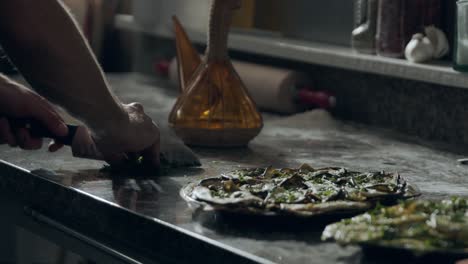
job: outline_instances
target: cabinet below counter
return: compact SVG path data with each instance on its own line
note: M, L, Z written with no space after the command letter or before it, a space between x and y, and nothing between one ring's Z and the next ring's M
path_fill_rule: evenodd
M2 237L0 244L0 263L16 263L20 264L35 263L65 263L69 264L88 263L105 263L128 264L134 264L141 263L115 250L54 221L33 210L21 202L11 197L6 197L2 196L0 199L0 205L3 211L3 215L0 221L0 230Z

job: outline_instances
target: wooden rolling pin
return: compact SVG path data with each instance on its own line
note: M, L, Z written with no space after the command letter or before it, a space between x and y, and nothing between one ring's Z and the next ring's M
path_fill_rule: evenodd
M286 114L292 114L312 108L322 108L326 109L333 108L336 102L335 97L326 92L320 91L314 91L310 89L311 80L304 74L292 70L238 61L232 61L234 67L245 84L249 93L259 108L264 111L268 111ZM171 62L166 63L161 62L156 64L156 71L162 75L166 75L175 86L179 86L179 81L177 69L177 60L174 58Z

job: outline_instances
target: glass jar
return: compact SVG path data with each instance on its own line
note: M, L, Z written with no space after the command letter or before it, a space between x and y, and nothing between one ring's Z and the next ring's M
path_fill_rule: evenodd
M377 54L382 56L391 57L403 57L405 47L414 34L424 32L424 27L433 25L439 28L441 23L441 0L379 0L377 30Z
M457 6L456 19L455 41L454 58L454 69L458 71L468 72L468 0L459 0L456 5Z
M356 3L355 12L355 28L352 32L351 44L354 50L358 52L371 54L375 54L375 40L377 21L377 14L378 0L361 0Z

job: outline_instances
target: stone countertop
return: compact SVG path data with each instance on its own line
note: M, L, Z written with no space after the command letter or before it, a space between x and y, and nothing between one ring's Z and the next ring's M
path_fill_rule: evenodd
M419 187L423 194L422 198L444 198L456 195L466 195L468 188L467 167L458 165L456 161L460 156L417 144L414 140L395 135L387 131L376 130L334 120L326 112L314 111L289 117L265 115L265 127L260 135L246 149L194 149L200 156L203 164L201 168L172 170L168 175L155 178L141 179L137 174L112 179L99 172L104 163L73 158L69 149L64 149L56 153L48 153L44 150L30 152L1 146L0 158L29 170L42 168L55 171L58 175L53 179L62 185L55 185L35 176L22 175L15 178L9 173L0 171L0 189L9 190L34 208L85 234L109 240L118 240L150 258L161 253L175 262L187 262L206 257L209 262L226 258L225 262L238 263L239 259L227 260L236 255L243 255L242 262L281 263L388 263L389 259L383 258L379 261L370 260L356 247L341 247L333 243L320 242L321 227L314 228L315 223L277 223L269 219L239 219L207 213L193 212L179 196L180 187L205 177L212 177L236 168L258 166L295 167L307 162L315 167L338 166L359 170L376 170L397 171L410 182ZM166 117L177 94L169 89L162 89L166 84L133 75L114 75L109 77L117 95L125 102L141 101L150 116L161 123L163 134L168 133ZM216 249L211 253L210 246Z

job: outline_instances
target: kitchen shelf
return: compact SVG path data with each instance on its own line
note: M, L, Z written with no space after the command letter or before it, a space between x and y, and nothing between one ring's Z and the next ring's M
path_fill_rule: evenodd
M468 74L461 73L453 70L449 62L438 61L433 63L425 64L414 64L402 59L396 59L356 53L352 51L349 47L345 47L286 38L277 35L251 32L250 33L234 31L230 34L229 41L229 48L233 50L291 60L313 64L371 73L394 77L462 88L468 88ZM139 25L131 15L117 15L115 23L116 27L120 29L124 29L167 38L173 38L173 34L170 27L164 28L165 27L150 29ZM193 42L198 43L206 43L206 34L188 29L186 30Z

